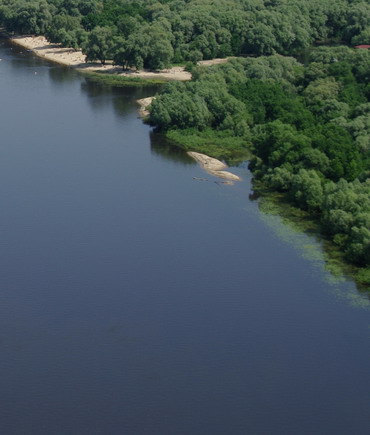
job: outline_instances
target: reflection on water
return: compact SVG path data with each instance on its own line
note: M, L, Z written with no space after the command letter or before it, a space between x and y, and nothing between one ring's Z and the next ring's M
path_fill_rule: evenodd
M52 66L48 68L49 76L50 80L54 85L59 86L63 85L63 84L67 85L76 80L77 78L77 72L70 68L59 65L53 64Z
M183 165L196 165L195 160L190 157L184 150L177 146L162 134L151 131L150 133L151 151L155 154L159 155L165 159L180 163Z
M81 90L88 98L90 103L94 110L101 111L113 104L114 109L117 116L121 117L135 109L135 103L137 99L144 98L153 95L158 91L158 87L120 87L104 86L100 83L97 83L87 77L82 77L81 86Z

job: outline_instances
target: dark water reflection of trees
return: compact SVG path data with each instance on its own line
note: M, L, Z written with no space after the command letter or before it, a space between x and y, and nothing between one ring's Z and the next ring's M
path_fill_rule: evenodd
M183 165L195 165L195 162L186 152L164 136L165 135L152 131L151 130L150 137L151 149L152 153L159 155L164 158L171 161L180 163Z

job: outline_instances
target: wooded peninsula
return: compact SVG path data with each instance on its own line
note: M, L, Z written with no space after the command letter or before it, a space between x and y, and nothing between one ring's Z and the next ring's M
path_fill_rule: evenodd
M82 50L88 61L110 61L125 68L161 70L175 64L185 65L194 78L188 82L171 82L165 85L149 107L149 122L186 149L201 152L231 161L242 160L251 151L250 165L256 184L281 193L297 207L310 213L319 223L321 230L345 255L346 260L358 267L357 279L364 284L370 284L370 44L370 4L364 1L340 0L335 2L326 0L139 0L0 0L0 22L10 33L43 35L51 42ZM205 68L198 66L197 62L217 57L232 57L227 63Z

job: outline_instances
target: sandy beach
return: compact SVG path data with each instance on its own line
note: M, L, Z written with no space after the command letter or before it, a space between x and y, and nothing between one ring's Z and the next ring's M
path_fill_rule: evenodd
M42 36L15 36L10 38L11 41L20 46L28 50L32 51L38 56L57 63L69 66L85 66L85 57L82 52L67 48L62 47L57 44L52 44L46 40L46 38Z
M128 77L155 79L175 80L184 81L191 80L191 74L185 70L183 66L178 66L159 71L137 70L122 71L122 67L115 66L111 64L102 65L97 62L85 63L85 56L81 51L77 51L70 48L61 47L59 44L54 44L47 41L45 37L41 36L15 36L10 38L14 43L28 50L32 51L38 56L53 62L76 68L80 70L92 72L109 72ZM227 59L216 59L198 62L202 65L208 66L227 62L229 60Z
M144 70L140 71L133 70L123 71L121 67L114 66L109 64L105 65L95 62L85 63L85 55L80 51L76 51L69 48L62 47L58 44L53 44L47 41L45 37L41 36L14 36L10 40L27 50L33 51L36 55L47 60L68 66L74 67L84 71L95 72L104 71L129 77L152 78L162 78L168 80L176 80L185 81L191 79L191 74L182 67L175 67L161 71L156 72Z

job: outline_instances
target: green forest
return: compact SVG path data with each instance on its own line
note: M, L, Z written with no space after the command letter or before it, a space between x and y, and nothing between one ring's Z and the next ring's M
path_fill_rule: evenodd
M186 64L194 76L191 82L171 82L165 85L150 107L149 122L183 147L232 161L242 160L251 151L250 166L257 184L281 193L297 207L308 212L319 222L322 233L344 252L347 261L359 267L359 279L364 283L370 284L370 51L353 47L362 44L370 44L370 2L339 0L335 2L327 0L101 0L0 0L0 21L8 31L24 34L44 34L50 41L84 51L89 61L112 62L125 68L163 69L175 64ZM224 64L206 68L195 65L198 61L217 57L234 57Z
M114 59L116 64L128 67L159 69L171 64L226 56L283 54L290 55L301 52L316 42L341 41L348 45L362 43L370 38L370 4L366 1L339 0L334 2L329 0L48 0L0 0L0 21L8 30L24 34L45 34L49 40L72 48L82 48L89 60L98 60L104 63L108 59Z

